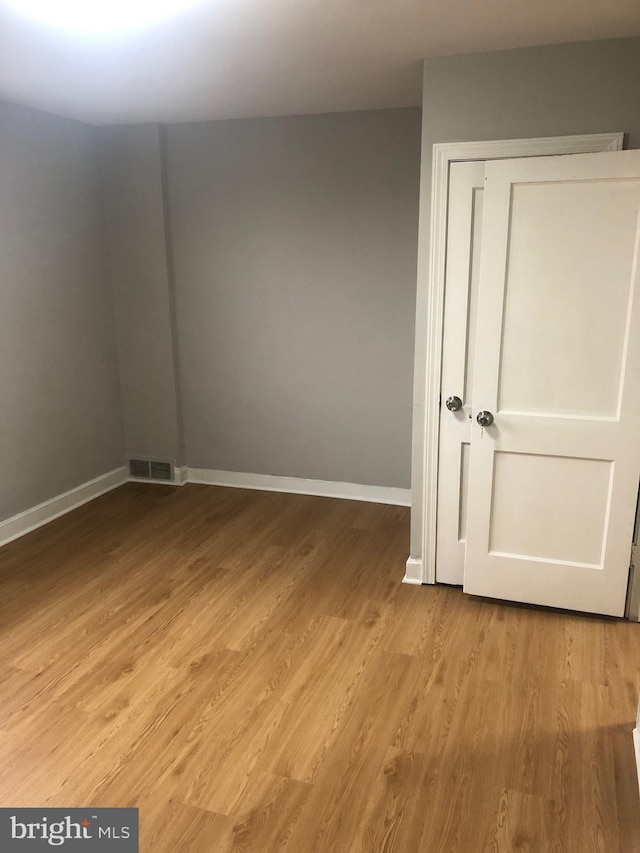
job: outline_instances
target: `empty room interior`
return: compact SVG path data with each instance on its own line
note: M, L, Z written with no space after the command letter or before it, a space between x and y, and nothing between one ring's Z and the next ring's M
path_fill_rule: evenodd
M627 853L640 849L640 624L640 568L635 567L640 470L640 8L635 0L540 2L309 2L0 0L0 850L65 848L180 853ZM122 837L104 828L107 813L134 821ZM77 809L88 815L72 834Z

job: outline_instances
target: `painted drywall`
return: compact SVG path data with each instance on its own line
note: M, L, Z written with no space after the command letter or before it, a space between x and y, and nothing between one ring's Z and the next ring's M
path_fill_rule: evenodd
M3 461L0 482L0 520L11 516L122 465L122 427L115 351L108 253L100 189L94 130L86 125L12 105L0 104L0 401L0 457Z
M431 59L425 61L424 70L418 283L416 310L416 341L412 479L413 503L411 541L411 555L420 560L422 553L422 517L426 347L425 334L431 191L432 145L439 142L533 137L620 131L627 132L627 147L640 148L640 39L634 38L552 46Z
M411 410L421 112L415 108L341 114L174 125L167 128L167 162L169 211L175 285L180 376L187 464L194 467L407 488L410 478Z
M108 225L119 373L122 397L126 456L170 460L182 465L182 458L172 318L173 314L167 253L160 128L156 125L136 125L98 130L103 167L104 198Z

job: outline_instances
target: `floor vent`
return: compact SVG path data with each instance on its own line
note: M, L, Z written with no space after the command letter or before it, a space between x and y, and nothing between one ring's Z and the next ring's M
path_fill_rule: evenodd
M169 480L173 479L172 465L168 462L154 461L149 462L150 468L150 475L151 479Z
M143 479L169 481L173 481L174 477L173 472L173 465L171 462L141 459L129 459L129 473L132 478Z
M150 479L150 463L145 460L131 459L129 462L129 468L130 476L137 478L143 478Z

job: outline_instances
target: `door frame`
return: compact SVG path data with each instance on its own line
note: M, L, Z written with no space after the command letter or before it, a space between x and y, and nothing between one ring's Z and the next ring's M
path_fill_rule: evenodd
M444 308L448 203L450 164L458 161L502 159L614 151L623 150L624 132L567 136L433 144L430 234L426 302L426 370L424 390L424 424L420 445L413 450L421 455L421 464L417 466L420 482L412 484L412 514L418 515L417 521L422 531L422 554L409 556L403 582L411 584L434 584L436 580L436 544L440 394Z

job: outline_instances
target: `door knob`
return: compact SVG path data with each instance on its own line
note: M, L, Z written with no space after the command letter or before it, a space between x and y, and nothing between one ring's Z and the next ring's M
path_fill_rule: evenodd
M459 411L462 407L462 400L457 396L451 396L446 399L445 404L449 411Z
M478 413L476 417L477 423L482 427L488 427L494 422L494 418L493 414L489 411L483 410Z

